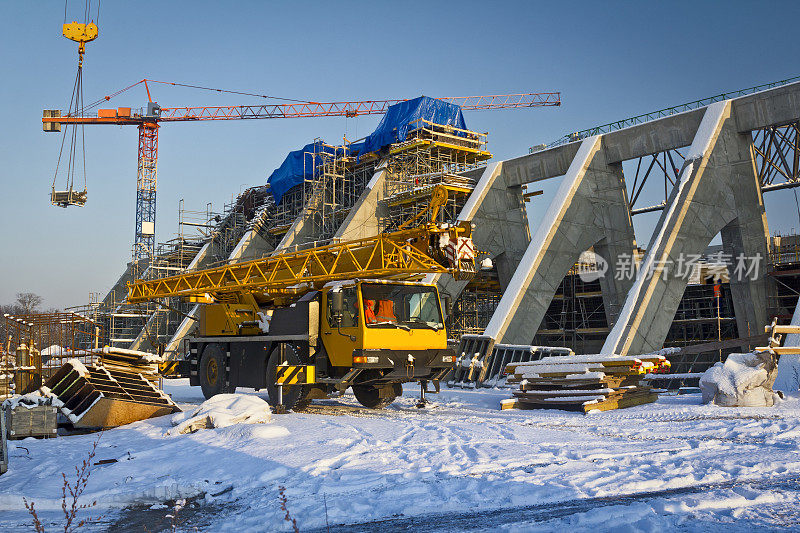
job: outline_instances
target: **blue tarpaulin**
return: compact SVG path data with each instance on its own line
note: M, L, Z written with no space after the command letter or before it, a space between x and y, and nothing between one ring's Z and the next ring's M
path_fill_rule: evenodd
M423 125L421 123L410 124L420 118L437 124L453 126L462 129L467 129L460 106L425 96L416 98L390 106L375 131L363 141L363 149L359 146L350 146L353 151L357 150L362 154L376 151L387 145L404 140L409 130Z
M453 126L462 129L467 129L460 106L424 96L390 106L375 131L361 142L349 145L349 150L360 155L377 151L386 146L405 139L409 130L423 125L418 123L412 124L420 118L437 124ZM332 154L337 150L341 151L343 147L334 148L317 142L307 145L302 149L290 152L280 167L271 174L267 181L276 204L278 204L285 193L293 187L302 183L304 179L312 177L315 165L319 163L322 152Z
M302 149L290 152L281 165L269 177L267 181L270 185L269 190L277 205L288 190L297 185L303 183L305 177L312 178L315 166L319 163L323 153L333 154L336 148L325 145L320 141L316 142L306 145Z

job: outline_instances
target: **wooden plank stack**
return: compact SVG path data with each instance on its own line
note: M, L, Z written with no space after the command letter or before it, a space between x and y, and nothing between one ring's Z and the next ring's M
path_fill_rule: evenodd
M581 411L585 413L596 410L603 411L654 402L657 398L651 387L640 383L642 377L647 373L659 373L668 371L670 363L662 354L650 354L633 357L597 354L548 357L535 361L511 364L506 367L507 383L517 384L519 388L513 392L514 398L503 401L502 408L537 409L559 409Z
M156 386L160 378L159 367L159 363L163 361L159 356L145 352L138 351L106 346L103 348L99 363L104 367L110 371L138 374Z

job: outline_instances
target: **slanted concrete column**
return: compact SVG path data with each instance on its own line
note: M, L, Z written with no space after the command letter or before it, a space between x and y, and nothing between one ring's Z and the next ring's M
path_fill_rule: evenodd
M609 309L617 308L627 290L628 280L614 278L618 255L632 254L635 245L621 164L608 165L602 147L601 137L594 136L583 141L562 180L557 193L525 252L484 334L498 342L514 344L529 344L533 338L561 281L583 252L595 245L598 253L610 254L605 259L608 265L603 281L604 298Z
M508 185L509 176L503 173L503 161L491 163L483 170L474 189L457 217L457 221L469 221L475 225L472 237L477 249L488 254L496 265L501 286L505 290L518 265L530 240L530 230L519 184ZM455 300L469 281L457 281L448 275L429 275L425 281L437 283L441 295L450 295Z
M355 240L375 236L381 232L380 222L386 215L386 207L381 201L384 196L387 171L386 163L382 162L376 168L372 178L356 203L351 209L334 236L335 240L344 241Z
M677 185L673 191L657 225L633 287L628 295L619 319L602 347L604 353L635 354L661 349L688 281L686 261L701 254L716 234L722 232L724 250L733 256L731 287L740 334L760 332L766 322L766 285L764 277L768 229L752 153L752 143L747 134L737 133L730 100L710 105L706 110L688 153ZM734 271L738 254L761 257L761 264L755 279L737 279Z
M255 220L252 228L246 231L229 255L228 260L232 262L244 261L260 257L273 250L270 244L258 234L258 226L262 220ZM194 305L187 315L183 318L176 331L165 346L165 354L177 354L182 339L196 330L199 317L199 305ZM203 247L187 268L187 270L201 269L207 267L211 260L214 241L212 240L205 243ZM149 344L144 329L139 335L134 343L133 349L145 349Z

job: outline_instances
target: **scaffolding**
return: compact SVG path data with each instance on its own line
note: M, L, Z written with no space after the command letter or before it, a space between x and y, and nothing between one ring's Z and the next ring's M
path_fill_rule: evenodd
M272 245L277 245L280 239L301 215L305 224L312 225L313 242L326 242L332 238L351 209L357 202L375 171L376 160L374 156L358 158L351 155L349 145L340 146L328 145L318 139L311 145L314 151L304 153L311 157L304 157L304 178L303 182L291 188L284 194L265 225L267 233L273 237Z
M6 314L0 317L0 399L16 394L23 394L38 389L66 360L75 358L86 364L92 364L99 356L98 349L103 332L100 324L86 317L73 312L49 312L17 315Z
M387 178L385 182L385 198L386 214L380 222L383 231L394 229L417 214L430 202L434 189L441 184L448 190L448 201L439 212L440 222L455 222L460 211L476 184L475 180L465 176L465 172L485 165L492 156L486 149L488 135L418 119L411 124L406 140L389 146L387 157Z
M610 329L607 320L597 266L593 251L581 255L581 259L570 270L560 284L545 314L533 341L534 345L549 346L569 346L575 353L582 354L599 352Z
M452 313L447 319L446 327L451 340L459 340L463 334L482 334L492 315L496 309L502 296L502 290L498 279L497 272L494 268L489 271L479 271L476 275L465 287L454 303Z
M779 324L789 324L800 296L800 236L796 235L781 236L779 235L772 238L767 269L769 285L768 319L777 318Z

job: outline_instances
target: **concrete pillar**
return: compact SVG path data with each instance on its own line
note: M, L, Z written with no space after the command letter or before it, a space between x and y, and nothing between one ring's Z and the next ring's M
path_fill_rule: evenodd
M351 209L334 236L334 240L346 241L375 236L381 232L380 220L386 216L385 207L381 201L384 196L387 171L386 163L382 162L376 168L372 178L356 203Z
M600 137L594 136L583 141L561 182L558 190L511 280L484 334L498 342L513 344L530 344L561 281L583 252L593 246L611 256L605 257L608 267L604 280L604 297L609 300L609 310L627 292L626 280L614 280L618 255L632 253L635 245L621 164L607 165Z
M706 110L688 153L677 185L673 191L657 225L633 287L628 295L621 314L603 346L603 353L633 354L644 353L661 348L688 281L686 261L701 254L716 234L722 232L724 251L733 255L731 287L740 334L760 332L766 323L766 283L764 278L768 229L752 153L752 143L748 135L737 133L730 100L710 105ZM756 279L738 279L734 272L738 254L761 257Z

